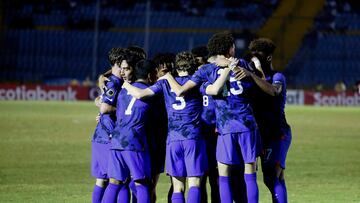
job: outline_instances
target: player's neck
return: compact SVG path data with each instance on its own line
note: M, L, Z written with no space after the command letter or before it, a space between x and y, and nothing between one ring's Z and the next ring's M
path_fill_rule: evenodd
M139 82L143 83L148 84L148 80L144 79L138 79L134 82Z
M178 76L181 77L188 76L189 75L187 71L178 71Z

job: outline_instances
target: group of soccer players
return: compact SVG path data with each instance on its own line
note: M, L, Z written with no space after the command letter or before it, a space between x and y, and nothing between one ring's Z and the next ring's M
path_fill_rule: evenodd
M151 60L147 59L145 51L139 47L113 48L109 53L109 60L112 69L98 79L102 93L96 103L100 110L98 122L92 141L92 174L96 179L92 198L94 202L138 202L156 202L156 186L160 173L166 172L170 177L171 186L168 196L168 202L181 203L185 202L185 189L187 180L189 189L186 203L207 202L206 179L208 175L211 189L211 202L258 202L259 194L256 179L257 157L261 158L264 181L272 195L273 202L287 202L287 193L284 176L285 160L291 141L291 130L285 119L286 84L284 75L272 69L272 55L276 47L271 40L264 38L254 39L249 46L249 54L243 59L236 59L234 39L229 32L221 32L213 35L209 40L207 46L176 54L160 53Z

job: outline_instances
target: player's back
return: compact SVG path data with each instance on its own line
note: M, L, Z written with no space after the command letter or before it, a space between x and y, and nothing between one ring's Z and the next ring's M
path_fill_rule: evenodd
M245 78L240 81L235 80L235 76L233 72L230 73L230 78L225 84L225 88L220 95L214 96L215 104L216 108L215 109L217 124L218 129L221 134L237 132L242 132L254 130L256 126L254 121L252 109L250 105L250 93L253 86L253 82L249 79ZM220 75L223 69L219 67L214 64L209 64L199 69L199 72L195 73L192 80L198 84L202 81L212 85ZM238 65L244 68L249 69L248 64L244 60L240 60ZM206 89L206 86L202 89Z
M288 126L285 115L286 91L286 83L285 78L282 73L272 72L266 77L266 81L272 84L278 84L282 86L282 89L279 95L273 96L268 94L263 91L258 87L255 89L251 104L253 108L255 117L257 121L259 128L261 136L265 139L277 139L283 134L282 130L287 130Z
M201 123L202 101L202 97L198 89L194 89L189 92L183 97L177 97L175 93L171 90L170 86L166 80L160 80L153 86L150 88L156 93L162 91L164 95L165 102L168 118L168 136L167 140L168 142L180 140L195 139L201 138ZM183 77L176 77L175 79L178 83L182 85L186 83L192 76L185 76Z
M147 150L146 137L146 124L149 119L149 114L151 106L151 100L138 100L133 97L128 93L126 89L122 89L118 96L118 101L116 113L117 120L115 129L113 134L111 143L113 149L131 150L140 151ZM139 88L144 89L148 87L148 85L144 83L136 82L131 85Z

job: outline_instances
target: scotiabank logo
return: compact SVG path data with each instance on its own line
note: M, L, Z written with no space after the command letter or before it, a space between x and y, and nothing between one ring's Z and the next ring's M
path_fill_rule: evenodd
M344 93L334 94L329 94L317 92L318 93L314 93L314 105L323 106L356 106L360 105L360 97L357 93L349 94Z
M76 96L77 92L73 90L70 86L63 90L54 90L44 89L40 86L37 86L33 89L29 89L25 86L24 85L22 86L16 86L16 88L12 89L0 89L0 100L77 100Z

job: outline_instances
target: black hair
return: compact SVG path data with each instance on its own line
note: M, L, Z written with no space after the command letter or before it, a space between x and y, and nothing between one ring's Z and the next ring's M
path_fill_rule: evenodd
M276 46L272 40L267 38L259 38L252 41L251 42L248 48L253 52L263 52L267 55L272 55L276 48Z
M193 48L191 51L192 54L196 57L201 57L205 59L203 60L207 60L207 58L209 54L209 52L207 46L200 46Z
M124 49L125 48L121 48L115 47L117 48L112 48L108 53L108 59L111 66L115 65L115 63L119 63L119 60L121 64L121 62L120 57L121 59L121 54Z
M223 55L225 56L229 54L229 52L230 48L234 45L235 41L231 33L229 32L221 32L215 34L210 38L208 42L207 47L209 51L209 55L211 56L218 55Z
M153 60L158 68L161 65L165 64L167 69L171 72L175 65L175 59L176 55L172 53L168 52L164 53L160 53L156 54L153 58Z
M138 58L145 59L147 58L147 54L145 50L142 48L138 46L134 45L133 46L129 46L128 49L135 54L136 54L140 57Z
M135 69L135 77L138 79L147 79L148 75L148 74L152 73L156 71L156 64L151 60L141 60L136 64Z

